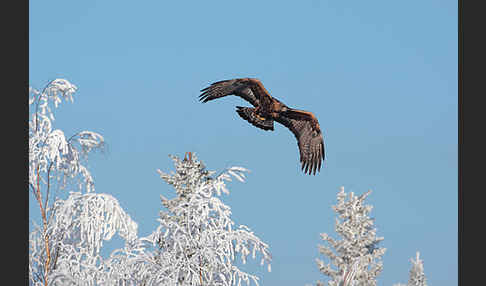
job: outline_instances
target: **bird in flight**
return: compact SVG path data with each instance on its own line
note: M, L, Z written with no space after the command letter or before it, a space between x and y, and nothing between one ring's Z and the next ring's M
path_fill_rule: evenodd
M245 120L254 126L267 131L274 131L274 121L276 121L289 129L293 133L297 140L300 156L301 167L304 173L316 175L316 171L320 171L321 164L325 157L323 137L321 131L317 118L311 112L290 108L275 98L270 95L263 85L260 80L253 78L241 78L237 79L225 80L212 83L209 87L202 89L199 98L203 103L229 95L235 95L240 97L249 102L254 107L245 107L237 106L236 112Z

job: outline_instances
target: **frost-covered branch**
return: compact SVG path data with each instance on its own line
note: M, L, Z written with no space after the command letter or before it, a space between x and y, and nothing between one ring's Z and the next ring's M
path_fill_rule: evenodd
M137 224L123 210L116 199L108 194L104 194L72 192L67 200L56 200L51 210L52 218L45 229L35 226L30 235L29 267L31 285L40 285L48 283L48 285L96 285L108 279L111 265L111 259L104 259L100 254L103 242L111 239L116 232L125 240L125 251L134 251L138 242L137 233ZM53 258L46 264L47 254ZM45 236L49 237L48 244L45 243ZM51 251L47 251L47 246ZM44 277L40 281L39 277Z
M62 79L56 79L48 84L42 92L30 87L30 95L29 104L31 108L31 112L29 122L29 183L36 186L38 182L42 183L44 187L51 186L54 179L61 189L66 186L67 182L76 177L80 177L79 184L79 191L85 187L87 192L94 191L94 184L90 173L84 165L90 152L95 149L103 150L105 144L104 139L100 134L90 131L83 131L76 134L69 139L66 138L62 130L53 128L54 115L52 107L57 108L62 101L62 99L73 102L73 95L78 88L66 80Z

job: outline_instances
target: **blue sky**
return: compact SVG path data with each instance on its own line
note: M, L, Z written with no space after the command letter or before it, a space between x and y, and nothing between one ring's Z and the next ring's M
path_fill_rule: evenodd
M262 285L301 285L327 279L317 269L315 258L325 259L318 253L319 233L325 232L335 237L333 205L340 186L359 194L373 190L367 202L373 205L378 235L386 238L381 245L388 249L384 257L384 270L379 277L378 286L407 281L411 258L420 250L429 285L457 285L457 1L325 1L307 1L29 1L29 84L39 90L51 79L65 78L79 87L74 104L64 104L58 110L55 125L68 135L81 130L91 130L103 134L109 146L108 154L92 156L89 167L95 179L96 191L113 194L139 226L140 235L148 235L157 225L156 219L161 208L159 194L173 196L173 190L159 178L156 169L171 171L173 166L168 154L183 156L185 151L193 151L213 171L238 164L251 170L246 183L230 182L231 195L222 198L231 207L235 223L247 225L270 246L273 257L272 272L268 273L256 261L244 269L260 275ZM279 124L274 132L260 131L239 118L235 111L235 105L249 105L240 98L230 97L204 104L198 101L199 90L218 80L238 77L258 77L271 94L291 107L312 111L318 118L325 138L326 162L317 176L305 176L299 169L297 144L292 134ZM31 206L31 216L36 217L39 210Z

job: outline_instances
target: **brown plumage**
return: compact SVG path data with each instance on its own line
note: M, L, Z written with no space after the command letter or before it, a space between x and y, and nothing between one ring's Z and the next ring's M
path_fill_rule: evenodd
M258 79L250 78L241 78L214 82L208 87L201 90L200 101L206 102L229 95L235 95L244 99L255 107L243 107L237 106L237 113L244 119L253 125L264 130L274 130L273 122L276 121L285 126L293 133L297 140L300 153L301 168L306 173L315 175L316 171L320 171L321 164L325 157L323 138L317 118L311 112L300 110L292 109L270 95L263 85Z

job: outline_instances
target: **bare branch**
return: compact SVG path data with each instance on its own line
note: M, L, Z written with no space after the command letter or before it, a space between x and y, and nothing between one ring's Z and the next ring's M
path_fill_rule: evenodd
M47 173L47 183L46 196L44 206L47 211L48 208L48 203L50 188L50 172L52 167L54 163L55 162L51 162L48 168Z

